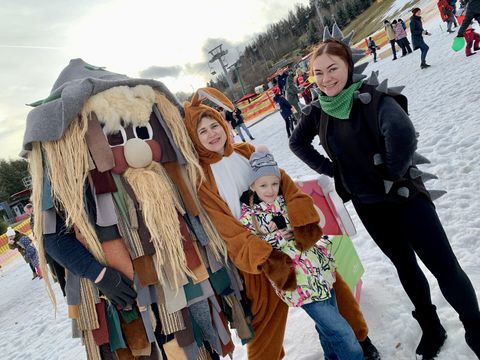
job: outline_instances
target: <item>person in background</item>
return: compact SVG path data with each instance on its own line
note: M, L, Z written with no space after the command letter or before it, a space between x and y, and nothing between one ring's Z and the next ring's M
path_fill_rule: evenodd
M389 95L362 81L353 82L354 65L350 48L338 39L330 39L320 43L311 58L311 71L321 92L320 108L312 107L310 114L304 117L290 138L291 151L315 171L334 178L336 191L344 202L351 201L360 219L373 240L394 265L406 294L414 306L413 316L418 322L422 330L422 336L415 353L426 359L433 359L439 352L447 336L432 302L429 282L417 261L417 256L434 276L445 299L457 313L464 326L466 342L476 355L480 357L480 312L475 289L456 258L436 211L429 193L426 189L420 176L413 175L420 170L413 165L417 146L416 131L407 113L407 99L402 95ZM317 151L311 143L317 134L328 158ZM368 94L371 100L364 104L354 93Z
M470 25L465 32L464 36L466 43L466 49L465 47L466 56L468 57L477 53L475 52L480 50L479 44L480 40L480 35L474 31L473 27ZM473 47L474 52L473 50L472 52L472 45Z
M398 23L400 23L405 31L407 30L407 26L403 20L404 19L399 18L398 21ZM408 39L407 40L408 42Z
M29 265L32 270L33 275L32 280L36 278L43 278L39 266L39 260L37 251L31 242L30 238L26 235L19 232L15 230L11 227L8 227L6 233L8 240L8 245L11 250L17 249L24 259Z
M393 28L392 24L387 20L385 20L384 23L384 29L391 46L392 52L393 57L392 60L396 60L397 59L395 43L396 43L395 36L395 31Z
M464 2L466 6L465 9L464 18L460 27L457 34L457 37L463 37L469 25L471 25L472 21L475 19L479 24L480 22L480 0L465 0Z
M301 95L306 105L310 104L312 100L312 96L310 91L309 88L310 84L308 81L308 77L300 67L296 71L296 75L294 79L294 82L297 87L302 91Z
M292 106L281 94L280 90L277 88L273 88L274 96L273 100L277 103L280 109L280 113L285 122L286 129L288 138L293 131L294 127L293 122L294 122L294 118L292 110Z
M295 85L293 71L289 70L288 75L286 81L285 96L288 102L293 106L296 111L295 115L294 113L295 119L295 126L301 117L301 107L300 109L298 94L301 92L297 86Z
M248 128L244 123L244 119L242 115L241 114L241 110L237 107L235 107L235 110L230 114L233 118L232 125L235 124L234 128L237 133L238 133L240 137L243 142L247 142L246 141L243 135L242 130L249 136L250 140L254 140L254 138L251 134ZM229 112L227 111L227 113L231 113Z
M397 22L397 20L393 20L392 23L395 33L395 37L397 42L401 48L402 50L402 57L403 57L413 52L411 48L408 40L407 39L407 35L401 23Z
M431 66L426 63L426 56L428 52L429 47L423 39L423 35L431 36L431 34L427 31L423 29L422 21L421 16L421 8L416 7L411 10L412 11L412 15L410 19L410 29L412 36L412 40L413 50L420 49L421 53L421 62L420 66L422 70Z
M449 33L453 33L452 27L455 23L456 26L455 14L453 5L452 7L447 0L438 0L437 5L441 17L443 21L447 23L447 32Z
M251 167L250 188L244 192L240 198L241 206L241 215L239 220L245 228L268 243L275 249L288 255L292 260L296 283L286 290L280 289L272 282L275 292L289 307L301 307L314 321L324 353L325 359L352 360L364 360L364 355L352 329L348 323L339 312L333 287L335 280L335 261L324 243L320 242L308 248L300 250L296 245L292 227L288 217L296 215L288 212L288 204L283 196L279 193L281 180L278 166L271 153L264 149L258 149L251 155L249 162Z
M48 265L52 274L54 281L58 283L61 289L62 293L65 298L66 295L66 289L65 291L66 283L66 277L65 268L56 261L47 253L45 253L45 258ZM36 237L33 235L34 224L33 205L29 202L24 208L24 212L29 215L30 219L30 227L32 231L32 240Z
M376 52L379 48L374 41L372 37L369 37L368 40L368 47L370 51L373 55L374 62L377 62L377 56Z

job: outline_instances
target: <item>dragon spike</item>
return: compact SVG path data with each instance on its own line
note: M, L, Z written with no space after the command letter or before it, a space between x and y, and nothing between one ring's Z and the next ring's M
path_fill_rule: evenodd
M336 22L333 25L332 32L332 36L337 39L339 40L343 38L344 37L342 32L338 26Z
M391 95L400 95L403 90L406 87L404 86L397 86L389 88L388 87L387 93Z
M303 106L299 104L301 107L301 112L306 115L309 115L312 109L312 106L311 105L307 105Z
M387 93L388 87L388 79L384 79L376 88L376 90L380 92Z
M428 164L431 162L427 158L420 154L416 152L415 152L413 156L413 164L415 165L424 164Z
M352 59L354 64L364 57L364 54L352 54Z
M353 98L356 99L358 99L358 97L360 93L358 90L355 90L353 94Z
M410 194L410 190L406 187L402 187L398 189L397 192L398 195L403 197L408 198Z
M388 180L384 180L385 193L388 194L390 191L393 185L393 182Z
M371 99L372 99L370 94L368 93L362 93L358 95L358 99L364 104L366 104L370 103Z
M346 46L350 46L350 44L354 34L354 30L352 30L347 36L342 39L342 41Z
M354 67L353 72L357 74L363 73L363 72L366 68L368 66L368 62L365 62L361 64Z
M428 191L433 202L434 201L438 199L442 196L446 194L448 192L444 190L430 190Z
M364 79L365 77L366 79L366 75L362 74L353 74L352 79L353 82L356 82Z
M375 153L373 157L373 161L375 166L383 164L384 162L382 154L378 153Z
M370 76L367 81L367 83L368 85L377 86L379 85L379 83L377 75L375 71L372 71L371 75Z
M424 182L434 179L438 179L438 177L437 175L425 172L424 171L421 175L421 177Z
M332 38L332 36L327 26L325 26L324 29L323 37L323 41L325 41Z

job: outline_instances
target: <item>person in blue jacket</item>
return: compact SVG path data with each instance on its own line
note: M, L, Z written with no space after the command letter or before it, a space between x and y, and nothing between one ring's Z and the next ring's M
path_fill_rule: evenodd
M279 106L281 115L285 122L287 134L289 138L294 128L293 124L294 116L292 110L292 106L281 94L281 90L277 87L273 87L274 96L274 100Z
M421 16L421 9L417 7L412 9L412 15L410 19L410 29L412 36L412 40L413 50L420 49L421 51L421 64L420 66L422 70L431 66L426 63L426 56L428 52L429 47L423 39L423 35L427 35L427 36L431 35L429 32L423 29L422 21Z

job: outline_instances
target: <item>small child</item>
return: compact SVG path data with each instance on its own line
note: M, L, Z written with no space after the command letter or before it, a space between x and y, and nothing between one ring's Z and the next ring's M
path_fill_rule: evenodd
M370 51L374 58L374 62L377 62L377 56L376 51L381 48L379 48L374 41L372 37L369 37L368 42L368 47Z
M271 282L277 294L288 306L303 308L314 321L319 335L326 359L353 360L360 360L364 358L362 350L350 326L338 311L333 285L335 281L335 268L334 259L325 246L317 245L302 252L296 248L292 228L289 223L289 218L286 204L283 195L279 194L280 184L280 171L272 155L267 152L261 152L257 150L250 157L251 172L250 189L243 193L240 199L241 205L241 214L240 221L246 229L268 242L273 248L287 254L292 260L296 277L297 287L291 291L279 289Z
M480 35L474 31L473 27L470 24L465 32L464 36L466 44L465 52L467 57L468 57L477 53L474 52L480 50L479 44L480 42ZM472 53L472 46L473 44L473 49L474 51Z

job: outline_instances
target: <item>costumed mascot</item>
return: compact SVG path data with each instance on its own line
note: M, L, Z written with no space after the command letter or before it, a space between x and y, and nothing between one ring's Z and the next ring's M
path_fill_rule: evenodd
M90 65L79 59L74 59L60 74L49 97L31 105L35 107L28 115L24 143L24 151L29 160L33 187L32 192L35 218L34 233L39 242L41 268L46 274L45 251L67 269L67 300L76 335L82 338L89 359L204 359L217 358L233 353L233 348L229 328L235 328L239 337L246 343L253 335L247 304L244 300L242 284L236 269L226 261L226 247L198 201L195 184L204 176L182 118L183 110L175 98L161 82L144 79L134 79ZM48 292L55 303L51 287L46 278Z

